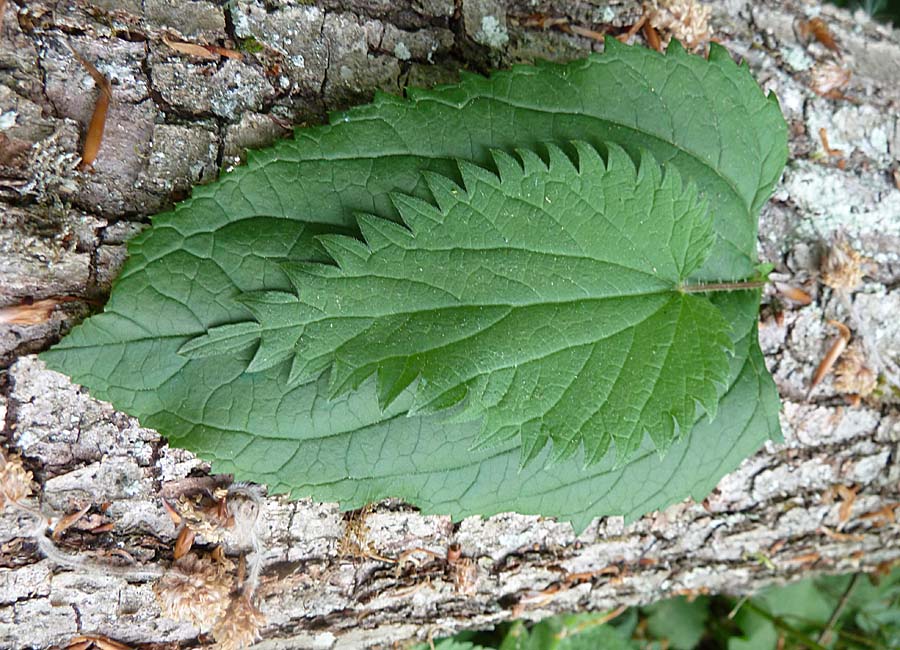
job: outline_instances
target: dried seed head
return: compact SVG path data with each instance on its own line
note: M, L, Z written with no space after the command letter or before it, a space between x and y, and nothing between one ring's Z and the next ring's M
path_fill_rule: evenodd
M211 503L205 503L202 495L197 495L190 497L182 495L178 500L177 510L187 528L197 535L201 535L207 542L217 543L223 541L226 531L232 524L227 515L226 509L222 507L223 500L216 500Z
M193 554L188 554L173 564L171 569L161 577L153 587L164 616L177 620L189 622L201 629L208 629L212 623L224 615L229 605L229 595L233 587L233 578L223 565L208 558L200 558Z
M250 645L260 638L260 628L266 624L266 618L258 608L244 595L240 595L233 600L222 617L217 621L212 630L218 650L238 650Z
M839 236L828 250L822 262L821 269L821 277L824 284L835 289L852 290L860 284L865 274L863 268L864 258L856 251L852 249L843 236Z
M696 0L654 0L646 9L649 15L649 24L659 31L663 45L667 45L673 36L684 44L687 49L695 50L706 44L710 39L711 35L709 26L710 8Z
M812 70L811 75L810 88L817 94L821 96L828 97L838 94L849 85L852 74L850 70L834 63L825 63L816 65Z
M32 472L24 470L20 456L7 456L0 450L0 509L8 502L17 502L29 496L31 491Z
M372 505L370 504L363 508L350 514L345 523L343 534L339 542L338 554L342 557L349 557L359 558L368 557L373 554L377 554L374 544L368 537L370 530L366 521L372 510Z
M472 595L476 593L478 578L478 568L473 558L462 557L451 564L452 579L454 588L457 593L465 595Z
M835 369L835 375L834 386L837 391L847 394L854 394L864 397L870 395L877 386L877 377L874 371L867 366L865 356L858 346L853 345L845 351Z

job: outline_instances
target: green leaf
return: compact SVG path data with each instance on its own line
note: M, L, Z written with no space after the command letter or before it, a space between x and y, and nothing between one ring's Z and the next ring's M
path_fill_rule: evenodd
M556 145L548 145L548 164L527 149L517 152L522 164L503 152L493 152L499 175L461 161L462 188L436 173L425 176L436 205L398 193L392 198L407 229L368 214L358 217L365 242L338 234L318 238L338 266L290 262L283 266L296 292L262 291L238 296L259 321L219 326L185 344L178 353L194 359L216 354L228 355L258 338L259 344L246 372L255 373L288 363L287 386L307 384L328 368L330 399L356 389L374 373L380 405L384 409L418 378L409 413L430 413L464 402L462 417L482 417L477 443L498 443L515 437L529 460L552 440L555 459L571 457L583 446L588 463L599 462L615 439L619 464L631 456L648 433L661 452L694 423L697 404L712 417L728 376L729 325L707 295L681 293L682 283L705 259L714 240L705 204L671 166L664 173L648 155L637 170L622 148L610 144L607 164L591 146L576 141L577 167Z
M500 650L593 650L601 648L605 650L633 650L637 647L626 634L614 626L600 622L606 617L604 613L585 613L548 617L529 628L520 620L513 624L500 645Z
M742 608L735 617L735 621L743 633L743 637L733 636L727 640L727 650L775 650L778 643L779 635L773 623L763 616L747 608Z
M412 371L397 363L333 398L328 373L305 384L292 377L285 348L271 347L259 354L253 321L264 309L276 314L297 297L291 274L302 263L330 263L337 244L364 247L332 235L355 235L359 213L387 234L400 234L404 226L385 226L384 218L400 219L390 197L404 195L434 202L426 180L429 171L465 186L460 169L497 171L491 151L545 151L543 142L555 144L572 154L569 142L579 140L602 152L621 146L633 160L652 159L673 179L677 176L710 206L713 238L704 261L684 279L688 284L743 280L754 273L757 213L778 179L786 157L786 127L774 98L765 98L745 67L736 66L723 48L713 47L708 60L688 55L676 44L666 56L609 41L605 54L564 65L525 66L430 91L409 90L407 100L381 94L372 104L333 116L331 125L298 131L295 139L251 155L249 164L194 192L193 198L154 218L152 227L130 242L128 259L104 312L86 321L43 358L102 398L212 462L214 469L300 496L339 501L347 509L387 496L401 497L427 511L463 516L512 510L561 517L581 528L598 515L621 514L631 518L689 496L700 498L768 437L778 437L778 399L756 343L757 291L690 295L691 302L715 309L728 325L731 354L724 382L720 360L697 371L703 388L674 389L653 409L658 422L669 411L681 415L679 435L662 459L648 436L617 465L615 458L637 443L629 428L616 454L585 456L581 447L549 467L551 447L525 454L533 460L520 470L523 453L518 438L499 436L491 446L479 445L491 428L487 406L463 401L464 413L409 414L423 399L415 385L401 391ZM453 392L427 404L434 411L458 402L463 396ZM679 395L697 400L714 419L689 411ZM493 414L519 427L522 416L494 409ZM709 382L714 385L718 403L711 406ZM702 260L703 245L688 248ZM327 353L317 362L329 366Z
M453 638L449 638L434 642L434 650L488 650L483 646L475 645L467 641L459 641ZM426 643L415 645L414 650L430 650L431 646Z
M689 602L685 597L677 597L655 603L643 609L648 614L647 623L647 628L651 635L659 639L668 639L670 647L676 650L693 650L699 643L705 632L706 622L709 617L709 599L701 596Z

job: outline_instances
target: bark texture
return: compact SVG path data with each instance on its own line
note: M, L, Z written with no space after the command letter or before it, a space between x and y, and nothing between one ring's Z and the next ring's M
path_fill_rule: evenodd
M62 557L48 559L29 534L34 518L10 507L0 512L0 648L63 647L80 634L101 635L135 647L192 647L211 643L209 616L197 625L162 615L151 574L170 570L177 531L162 501L224 482L206 475L204 464L42 366L32 353L45 348L102 301L125 255L124 243L156 213L239 160L247 148L264 146L289 133L291 124L322 121L326 111L366 100L377 87L389 91L452 80L461 66L478 71L536 58L569 59L603 46L577 27L619 33L637 20L642 8L635 1L389 0L229 0L224 6L205 0L12 0L5 3L0 40L0 307L22 308L49 298L57 307L31 325L0 325L0 420L4 447L20 454L34 476L33 495L23 503L56 518L90 507L56 542ZM761 341L784 401L784 444L769 444L723 481L703 503L685 502L627 524L617 517L598 520L577 538L570 525L515 513L454 523L395 502L378 503L364 513L342 514L336 505L269 497L231 528L208 529L195 540L201 551L222 536L227 557L261 563L260 607L266 618L258 648L363 648L567 610L641 604L677 593L749 591L816 571L841 572L869 569L900 557L895 507L900 505L900 419L896 386L882 380L880 393L850 407L829 378L807 397L808 382L834 334L827 320L847 322L869 352L887 362L900 356L900 171L900 32L818 3L727 0L713 5L712 36L747 62L763 85L777 93L792 131L791 162L761 220L761 257L773 261L783 281L813 296L806 307L771 293L761 315ZM868 259L866 280L844 298L820 283L820 260L839 231ZM112 81L113 97L105 134L92 174L75 170L98 90L68 47L92 62ZM853 72L842 98L825 99L812 91L826 65L836 62ZM820 12L837 39L841 54L798 37L797 22ZM191 57L165 41L216 45L242 51L243 59ZM224 564L220 574L226 589L239 569ZM568 20L540 26L535 14ZM458 543L462 559L446 558L449 545ZM824 150L820 128L835 151Z

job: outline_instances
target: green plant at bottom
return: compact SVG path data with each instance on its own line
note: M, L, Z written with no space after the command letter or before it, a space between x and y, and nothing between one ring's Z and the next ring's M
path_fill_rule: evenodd
M723 596L667 599L642 608L630 608L609 622L609 613L574 614L551 617L532 625L519 621L502 625L489 632L466 632L433 643L436 650L851 650L895 650L900 648L900 571L900 566L881 578L861 574L815 577L784 586L768 588L749 598L736 598ZM414 650L429 650L429 644L419 644Z

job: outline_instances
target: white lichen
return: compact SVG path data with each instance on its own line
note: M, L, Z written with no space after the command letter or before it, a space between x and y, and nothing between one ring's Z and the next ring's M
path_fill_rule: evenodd
M11 128L16 125L17 115L16 111L12 110L4 112L0 116L0 130L6 130Z
M400 41L395 45L393 53L396 58L402 61L408 61L411 57L411 53L409 49L406 44Z
M476 41L487 46L495 49L499 49L507 45L509 41L509 35L506 27L494 16L488 15L481 18L481 28L475 36Z
M803 48L791 45L782 48L781 52L784 63L795 71L804 71L808 70L814 65L814 61Z

